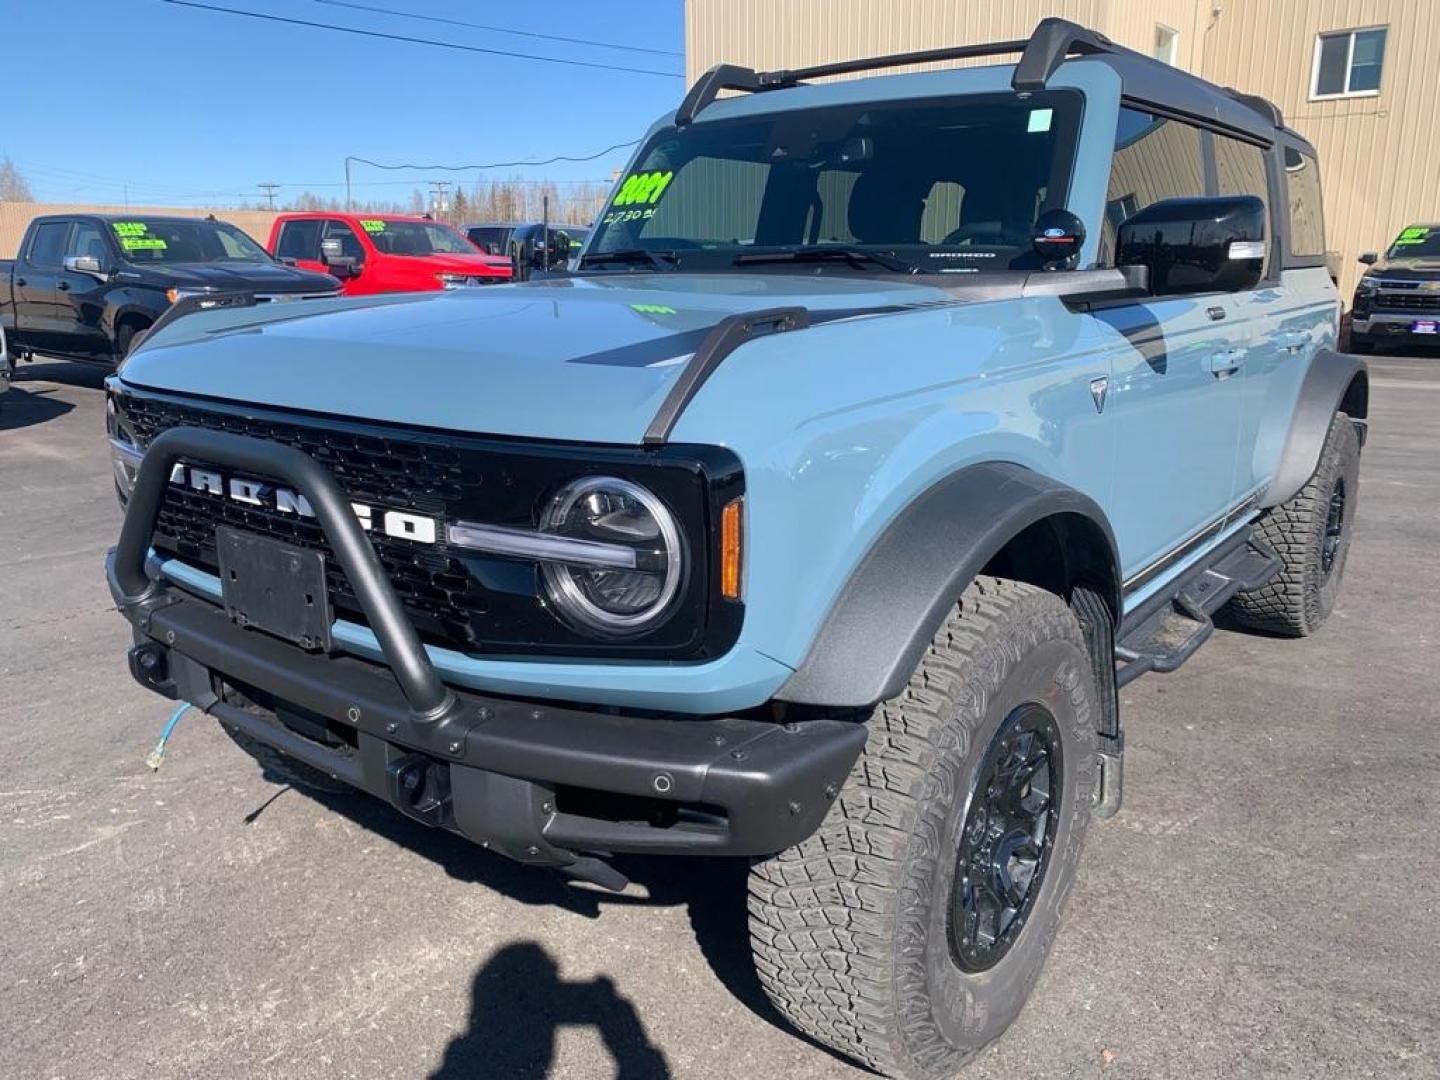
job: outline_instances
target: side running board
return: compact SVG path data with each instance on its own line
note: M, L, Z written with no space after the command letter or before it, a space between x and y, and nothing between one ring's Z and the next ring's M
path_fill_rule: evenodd
M1246 530L1221 547L1207 564L1182 578L1173 589L1158 594L1124 619L1115 646L1117 686L1124 686L1147 672L1167 673L1176 670L1204 644L1215 628L1211 616L1237 592L1254 590L1267 582L1281 569L1281 559Z

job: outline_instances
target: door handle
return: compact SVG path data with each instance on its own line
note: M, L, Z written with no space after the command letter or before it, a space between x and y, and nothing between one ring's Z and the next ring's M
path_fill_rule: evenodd
M1211 355L1208 366L1211 373L1220 376L1231 374L1240 368L1245 356L1245 349L1232 349L1219 351Z
M71 287L69 283L63 280L57 283L57 289L61 291L69 291Z
M1276 344L1286 353L1300 353L1310 338L1306 333L1293 331L1280 333L1275 340Z

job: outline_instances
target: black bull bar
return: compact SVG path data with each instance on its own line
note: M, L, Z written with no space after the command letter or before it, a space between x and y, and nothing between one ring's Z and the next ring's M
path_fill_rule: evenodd
M818 827L865 742L864 725L824 718L785 723L756 718L635 715L471 692L447 686L436 671L345 495L329 472L311 457L290 446L208 429L181 427L162 432L148 446L131 492L119 543L110 556L107 574L118 607L136 629L131 671L149 689L203 706L225 724L343 781L386 799L413 818L456 831L518 861L562 867L572 874L618 888L625 880L601 859L612 852L765 856L797 843ZM154 578L147 567L155 525L174 467L182 461L230 468L288 484L307 500L380 646L383 666L343 655L312 652L232 621L222 608ZM350 734L340 747L307 736L304 726L286 722L287 711L325 718ZM262 697L266 708L239 707L218 688L221 683Z

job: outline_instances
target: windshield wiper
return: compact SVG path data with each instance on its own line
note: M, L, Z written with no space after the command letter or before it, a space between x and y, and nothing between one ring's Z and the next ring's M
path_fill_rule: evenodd
M590 253L581 259L581 266L609 263L647 263L658 269L672 269L678 261L678 257L674 251L634 248Z
M733 261L734 265L758 264L772 262L813 262L842 261L854 265L873 264L895 272L918 274L918 268L889 254L856 247L840 245L808 245L799 247L770 251L745 252L736 256Z

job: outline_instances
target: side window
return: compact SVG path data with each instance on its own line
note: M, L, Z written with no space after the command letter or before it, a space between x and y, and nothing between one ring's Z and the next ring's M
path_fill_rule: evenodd
M961 225L961 209L965 193L964 187L956 181L940 180L932 185L926 197L921 220L920 241L929 244L940 244Z
M313 220L293 220L285 223L282 227L276 250L276 257L314 261L319 258L319 237L322 221Z
M108 262L108 251L100 227L94 223L80 222L75 227L66 250L66 257L88 256L99 260L102 266Z
M1115 148L1107 194L1101 255L1104 262L1113 257L1117 225L1136 212L1165 199L1202 197L1207 195L1201 130L1183 123L1129 108L1122 108L1118 119Z
M1266 255L1264 272L1268 274L1272 257L1270 249L1272 241L1271 212L1263 149L1256 146L1217 134L1213 138L1217 183L1217 195L1256 195L1266 206Z
M41 223L37 228L27 255L27 260L32 267L47 269L57 269L62 265L67 239L71 224L68 220Z
M1321 189L1318 165L1314 158L1290 147L1285 147L1284 152L1286 194L1288 206L1288 245L1290 255L1299 258L1315 258L1324 256L1325 240Z
M852 243L856 240L849 227L847 213L851 195L859 174L850 170L824 169L816 177L816 190L819 200L819 216L818 227L813 221L807 225L806 238L812 242Z
M325 222L324 239L339 239L342 244L342 255L363 262L365 258L365 249L350 226L344 222L335 220Z

